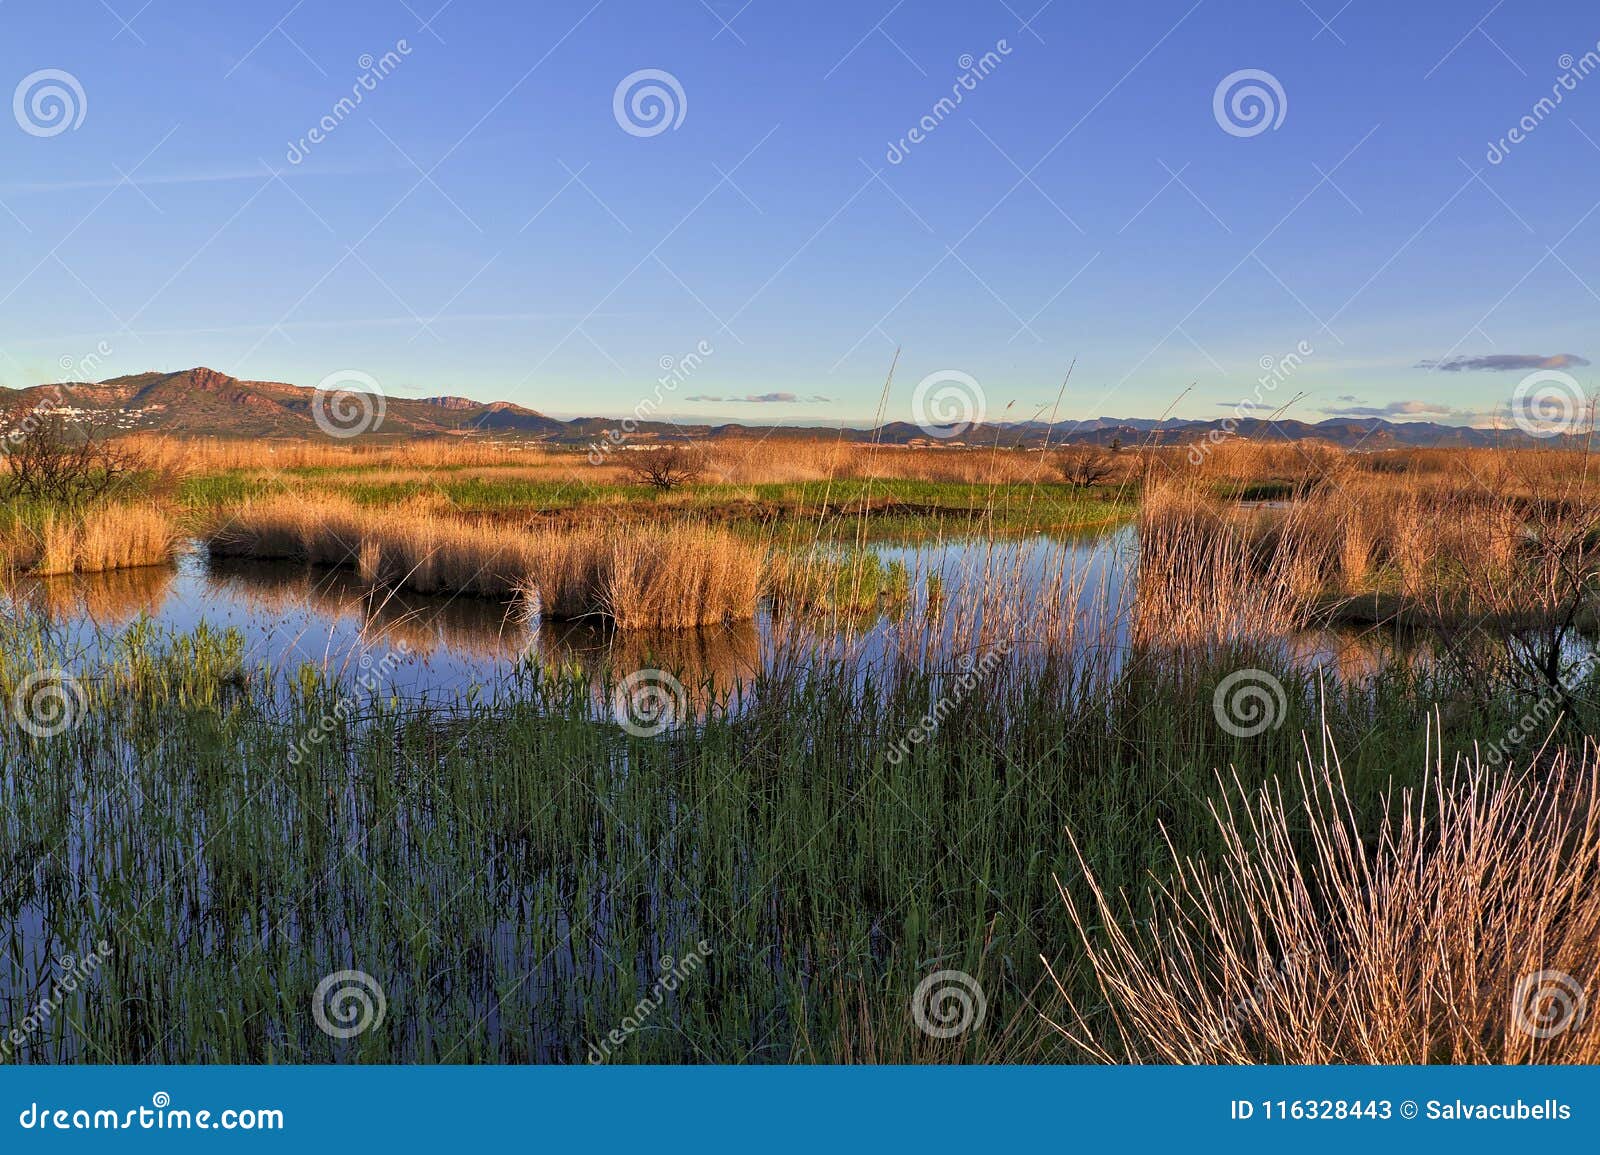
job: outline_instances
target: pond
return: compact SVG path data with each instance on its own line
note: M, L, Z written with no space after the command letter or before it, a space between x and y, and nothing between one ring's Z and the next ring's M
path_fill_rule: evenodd
M304 663L347 681L363 673L371 687L405 700L490 699L513 690L531 664L624 672L648 667L672 670L687 684L736 689L796 650L843 659L865 668L896 652L935 663L972 661L956 639L1005 639L1014 645L1063 645L1106 650L1113 665L1127 649L1137 541L1131 525L1077 535L887 543L873 546L883 561L905 565L911 586L907 602L891 611L839 619L817 614L777 615L765 605L755 620L678 632L622 632L594 623L544 621L525 604L457 595L424 595L365 587L352 571L287 562L212 558L195 542L173 565L67 577L19 579L7 594L12 611L36 615L53 626L65 652L90 669L114 637L141 617L167 631L188 632L200 625L239 632L245 642L246 667L288 678ZM1290 658L1357 680L1393 655L1398 641L1392 629L1311 629L1280 639Z
M833 981L915 984L912 963L962 949L974 928L1016 909L983 981L1014 1010L1043 977L1027 969L1070 932L1053 878L1071 865L1064 828L1098 829L1113 861L1142 861L1166 825L1196 827L1218 765L1293 766L1304 730L1325 718L1303 692L1278 704L1280 722L1255 736L1223 724L1211 686L1187 686L1181 676L1128 683L1074 719L1069 687L1062 698L1024 702L1015 719L976 696L965 714L896 718L875 675L871 693L852 694L833 664L807 688L757 695L738 723L693 726L692 740L662 742L650 716L622 709L606 687L609 676L675 671L692 712L668 723L707 718L705 686L736 689L786 661L841 663L855 689L892 657L921 658L936 675L928 700L985 659L976 650L1068 647L1117 669L1135 652L1129 640L1138 542L1131 526L1077 537L975 539L878 544L883 561L905 566L910 592L903 605L846 619L766 608L752 622L656 635L541 621L525 604L364 589L352 571L220 559L193 548L172 567L16 583L10 609L49 623L77 674L92 673L122 633L147 620L166 631L237 630L247 665L282 687L308 664L346 681L380 677L382 691L435 709L350 711L356 721L329 729L331 695L280 710L249 701L233 711L150 709L139 698L104 700L69 733L15 742L6 753L0 800L0 910L11 935L0 957L0 1021L41 1024L0 1061L583 1061L669 963L715 942L689 997L707 1002L665 1012L629 1051L641 1059L671 1058L681 1026L699 1016L726 1015L707 1033L734 1050L714 1058L784 1057L786 1031L798 1037L840 1017L827 998ZM1276 639L1286 656L1352 683L1428 644L1392 630L1306 631ZM382 988L392 1020L349 1045L319 1029L309 1008L328 977L360 973ZM558 718L543 699L516 700L526 671L553 665L586 675L575 680L580 708L616 725ZM1359 757L1373 719L1364 694L1329 695ZM52 982L70 975L80 1000L72 1015L41 1016ZM1416 701L1390 713L1409 732L1427 725ZM985 856L977 923L968 859ZM881 1005L903 1017L908 988Z

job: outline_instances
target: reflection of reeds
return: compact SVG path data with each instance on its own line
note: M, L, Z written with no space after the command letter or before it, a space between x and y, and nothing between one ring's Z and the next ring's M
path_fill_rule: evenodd
M54 622L83 617L103 627L123 624L141 613L154 610L161 605L175 577L175 569L163 566L144 566L83 576L62 575L21 577L15 580L5 592L15 605L35 612Z
M606 625L580 621L544 622L534 634L525 658L547 671L564 670L575 672L587 681L603 711L610 710L609 694L618 679L638 671L655 670L670 673L684 692L686 715L704 719L721 709L758 678L763 669L761 633L755 621L739 621L697 630L619 630Z
M481 659L513 660L526 646L526 624L518 607L491 600L418 595L398 590L374 589L361 581L358 573L345 569L309 568L302 562L278 563L214 558L207 576L210 582L244 599L256 614L269 620L308 610L334 620L345 619L358 623L364 635L393 643L404 641L411 653L425 658L442 650Z
M1600 765L1592 748L1581 759L1563 754L1547 772L1500 777L1470 764L1449 775L1439 772L1386 805L1375 830L1360 822L1337 764L1313 768L1294 783L1236 790L1214 813L1223 844L1219 863L1172 851L1171 881L1150 893L1150 908L1114 901L1080 853L1093 900L1079 903L1063 891L1110 1015L1069 1018L1066 1030L1104 1061L1225 1064L1594 1063L1600 1060L1600 1033L1582 1028L1583 989L1593 983L1600 940L1600 905L1595 863L1600 860Z

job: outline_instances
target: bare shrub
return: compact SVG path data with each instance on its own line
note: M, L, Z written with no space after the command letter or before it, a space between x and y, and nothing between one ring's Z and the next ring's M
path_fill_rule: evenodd
M25 406L13 409L5 418L5 435L0 441L6 466L0 473L0 498L39 500L77 508L124 490L147 465L141 452L127 441L111 439L103 428L89 423L70 426L62 414L44 412L36 407Z
M661 447L631 451L627 461L628 474L638 483L645 484L661 492L667 492L698 479L706 470L706 461L703 453L694 447L683 445L669 445Z
M1172 855L1172 878L1149 893L1147 908L1107 896L1080 853L1090 900L1062 892L1104 999L1103 1008L1072 1005L1060 1029L1104 1062L1331 1064L1594 1063L1600 1059L1600 1031L1581 1020L1582 992L1594 982L1600 925L1600 753L1591 744L1580 759L1564 753L1542 772L1497 776L1482 764L1432 769L1421 787L1386 798L1375 830L1359 820L1336 759L1250 792L1237 782L1212 810L1223 844L1219 862Z
M1084 446L1064 450L1056 456L1055 466L1062 479L1075 487L1087 488L1111 478L1117 467L1112 453L1090 446Z

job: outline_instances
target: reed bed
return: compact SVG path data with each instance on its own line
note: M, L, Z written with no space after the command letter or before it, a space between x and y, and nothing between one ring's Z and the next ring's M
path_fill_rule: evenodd
M659 975L659 959L701 953L706 961L608 1061L844 1062L1079 1061L1096 1056L1089 1041L1054 1032L1072 1005L1093 1013L1099 987L1059 888L1094 909L1080 857L1105 895L1173 877L1172 851L1204 862L1228 851L1210 812L1216 766L1236 766L1242 790L1255 790L1294 763L1304 732L1324 724L1351 753L1341 765L1353 831L1378 831L1391 777L1469 751L1474 739L1515 722L1516 704L1465 699L1444 673L1391 668L1359 690L1325 683L1261 650L1138 658L1114 670L1095 669L1086 638L1071 652L953 665L907 661L891 647L867 670L815 660L793 677L769 662L733 708L689 691L673 725L647 736L619 727L608 706L628 669L614 668L597 707L591 675L533 663L507 697L440 708L398 702L306 669L275 683L243 666L238 638L132 630L84 667L36 626L0 621L0 699L10 703L36 671L72 669L81 693L72 726L41 739L7 710L0 750L1 917L24 929L0 950L0 1009L20 1021L60 953L108 940L113 954L11 1058L25 1062L586 1062ZM1212 707L1219 680L1244 665L1272 670L1286 689L1281 725L1246 740L1221 727ZM984 989L987 1017L954 1039L927 1036L909 1013L913 993L932 970L962 970ZM346 1041L316 1027L310 996L335 970L362 970L384 988L386 1019ZM1452 730L1429 748L1422 720L1431 701L1452 702ZM694 671L660 647L617 655L622 660ZM64 837L91 849L71 856L47 853ZM1053 989L1042 955L1067 993Z
M494 701L409 702L324 669L250 670L237 635L161 633L145 622L84 650L27 615L0 619L0 918L19 929L0 949L0 1012L24 1019L63 953L114 943L109 960L8 1057L21 1062L585 1062L635 1011L668 957L704 963L603 1059L620 1062L975 1062L1166 1058L1127 1000L1159 1009L1165 987L1136 986L1136 962L1201 1007L1238 1004L1237 980L1261 981L1281 952L1323 949L1323 1000L1349 1000L1296 1043L1307 1054L1399 1053L1407 1021L1465 1060L1589 1055L1576 1040L1523 1051L1493 1025L1490 986L1539 961L1592 980L1593 810L1592 684L1560 703L1561 723L1516 750L1522 778L1462 758L1527 718L1527 698L1473 681L1454 661L1381 664L1352 679L1295 660L1268 627L1300 620L1318 588L1399 581L1405 516L1377 517L1394 493L1388 478L1296 487L1286 510L1230 508L1210 482L1169 490L1152 470L1141 523L1139 606L1101 614L1120 594L1089 571L1035 561L1024 542L987 541L963 562L982 585L969 599L948 594L949 566L906 571L904 607L840 643L821 633L902 580L851 575L852 555L796 533L831 569L704 524L527 529L523 520L441 518L436 502L378 513L354 502L252 502L210 534L217 553L335 565L378 602L388 586L459 589L487 570L494 596L536 591L541 611L594 625L593 645L538 647ZM1557 586L1582 552L1581 480L1534 511L1505 486L1509 553L1461 574L1471 534L1439 532L1444 554L1417 554L1420 578L1470 585L1498 565ZM318 1028L310 1000L326 975L356 969L384 989L387 1016L351 1039ZM961 970L983 989L987 1015L950 1039L918 1028L911 998L935 970ZM1272 725L1245 735L1218 711L1218 693L1242 670L1277 682ZM1119 956L1116 935L1136 941L1116 894L1180 899L1156 940ZM71 725L46 738L17 705L42 675L74 705ZM700 647L694 631L610 630L616 620L672 622L721 613L730 653ZM737 617L764 589L801 599L767 639ZM1322 736L1346 756L1296 790L1282 778ZM663 726L625 725L619 715L648 673ZM702 690L753 655L760 668L732 697ZM1243 1029L1262 1058L1289 1044L1252 1016ZM1467 957L1477 937L1506 948L1483 964ZM1215 801L1218 768L1228 767L1233 809ZM1443 508L1444 485L1419 492L1419 511ZM1419 994L1428 1014L1378 999Z
M1173 851L1168 879L1139 904L1119 902L1096 881L1094 864L1081 862L1094 901L1084 904L1063 892L1103 998L1075 1010L1063 1029L1105 1062L1248 1064L1594 1063L1600 1060L1600 1031L1584 1024L1584 991L1594 985L1600 930L1600 750L1591 745L1552 758L1537 772L1496 773L1469 755L1448 769L1436 761L1418 786L1391 794L1376 824L1361 822L1335 757L1249 791L1237 781L1213 811L1222 848L1212 859Z
M529 540L529 576L524 592L535 596L540 614L559 620L603 618L624 629L680 629L754 618L758 604L762 574L762 551L724 531L693 525L658 526L648 525L534 534Z
M760 593L762 550L725 531L697 525L616 525L603 529L516 531L423 513L365 511L350 503L275 500L246 505L211 530L207 539L213 556L284 559L354 568L368 585L425 594L442 592L506 599L532 594L542 615L555 619L604 618L623 628L685 628L754 617Z
M1296 526L1246 511L1227 508L1190 486L1167 483L1151 486L1143 496L1138 519L1137 599L1133 608L1132 634L1138 644L1211 644L1280 635L1304 623L1304 597L1316 590L1315 548Z
M385 444L338 445L302 440L233 441L217 439L182 439L140 433L126 440L154 470L190 476L239 471L287 472L308 470L389 474L390 479L419 471L498 470L513 476L578 473L590 481L624 484L630 446L651 446L649 439L636 439L594 461L588 446L564 447L478 437L440 438ZM708 445L707 462L710 479L729 484L775 484L834 479L891 478L976 484L1029 483L1049 477L1051 468L1038 452L1001 447L921 448L851 442L825 438L787 438L778 443L764 438L721 438Z
M1222 501L1193 479L1150 483L1143 493L1137 522L1140 539L1140 599L1137 628L1141 636L1176 638L1281 632L1302 625L1313 608L1336 610L1355 599L1387 599L1389 614L1442 627L1463 621L1532 622L1591 609L1600 590L1600 503L1589 504L1552 494L1549 502L1531 504L1488 491L1412 492L1357 477L1321 487L1269 509Z
M13 572L42 576L96 573L121 569L168 564L175 555L180 538L179 526L170 515L153 505L138 503L109 503L78 510L47 508L11 512L9 521L0 532L0 557Z

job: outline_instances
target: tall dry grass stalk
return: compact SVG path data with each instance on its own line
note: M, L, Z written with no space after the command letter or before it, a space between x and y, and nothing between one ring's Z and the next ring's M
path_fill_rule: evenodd
M155 506L142 504L109 504L78 511L47 510L35 520L17 519L5 530L0 545L7 564L12 570L42 576L101 572L168 563L174 557L180 536L174 520Z
M215 556L288 559L355 568L366 584L427 594L448 592L502 598L536 593L541 614L554 619L605 618L624 628L683 628L754 617L761 588L762 550L728 533L692 523L663 526L618 525L570 530L546 529L524 532L420 512L364 510L348 502L271 499L242 507L208 534L209 548Z
M1224 506L1188 483L1158 482L1147 488L1138 515L1137 597L1133 609L1132 633L1136 644L1186 644L1234 641L1284 633L1304 623L1304 601L1318 584L1314 570L1317 553L1297 523Z
M541 615L558 620L607 618L622 629L677 629L754 618L761 590L762 552L728 533L691 524L667 527L651 525L539 533L529 537L530 567L526 592L536 594Z
M628 467L635 450L655 444L642 436L594 461L589 446L560 447L474 437L451 437L382 444L335 444L324 441L187 439L145 433L125 438L151 470L166 476L194 476L231 472L278 476L291 470L328 470L316 483L334 488L352 480L374 483L414 480L419 474L466 473L482 480L559 479L578 474L590 485L632 485ZM737 486L851 479L893 479L1002 485L1057 481L1051 459L1037 450L992 446L926 448L839 441L837 437L787 438L777 443L761 437L724 437L705 442L706 481ZM1135 454L1118 456L1119 475L1137 468Z
M760 551L728 533L696 525L648 526L612 536L601 588L604 611L621 628L681 628L754 617L760 593L762 567Z
M1600 1061L1600 1025L1578 1012L1600 969L1600 754L1591 743L1580 760L1563 755L1541 770L1498 775L1481 765L1430 766L1422 786L1387 798L1379 822L1361 821L1346 791L1335 753L1291 780L1247 792L1237 781L1212 811L1223 845L1216 861L1172 855L1171 880L1153 886L1140 908L1105 893L1080 855L1089 899L1062 892L1105 1001L1103 1007L1071 1006L1061 1029L1106 1062L1248 1064L1592 1063Z

